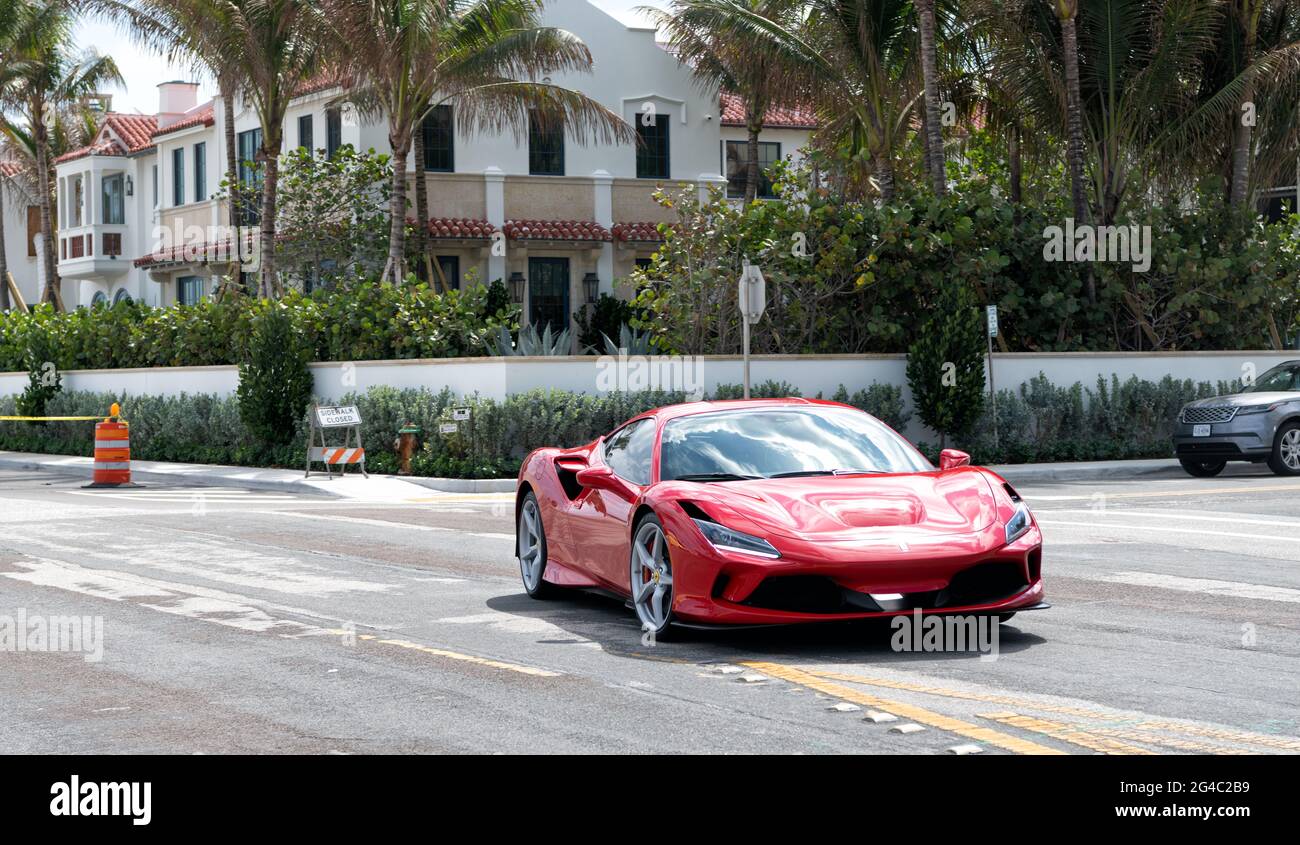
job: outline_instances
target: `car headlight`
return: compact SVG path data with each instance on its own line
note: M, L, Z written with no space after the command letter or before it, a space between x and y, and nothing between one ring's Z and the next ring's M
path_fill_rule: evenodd
M720 551L748 554L775 559L781 556L778 550L765 539L731 529L717 523L697 518L692 520L708 541Z
M1240 407L1237 411L1237 416L1253 414L1259 414L1273 411L1284 403L1277 402L1277 403L1248 406Z
M1010 520L1005 525L1006 544L1010 544L1025 534L1031 527L1030 513L1028 507L1020 502Z

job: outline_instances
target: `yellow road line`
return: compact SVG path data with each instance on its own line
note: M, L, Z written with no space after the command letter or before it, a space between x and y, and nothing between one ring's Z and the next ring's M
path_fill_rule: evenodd
M1090 732L1104 736L1130 740L1198 753L1226 755L1254 755L1262 752L1214 744L1203 743L1163 736L1155 732L1123 729L1089 727Z
M469 655L399 639L378 639L375 635L356 634L358 640L370 641L383 645L389 645L420 652L429 655L537 677L561 677L562 673L544 669ZM330 630L330 634L345 635L351 633L342 629Z
M1109 738L1082 731L1065 724L1009 712L978 714L982 718L1041 734L1091 750L1105 754L1153 755L1157 753L1150 750Z
M810 673L784 665L757 661L748 661L741 664L757 672L806 687L859 705L873 707L912 721L1019 754L1062 755L1066 752L908 704L882 699L857 690L821 679Z
M1121 715L1072 706L1042 703L1014 696L971 692L908 682L838 672L809 669L809 673L824 678L845 682L987 703L1072 716L1112 723L1134 721ZM1300 739L1283 736L1274 736L1245 731L1179 723L1168 721L1146 720L1130 724L1133 730L1161 730L1285 750L1300 750Z

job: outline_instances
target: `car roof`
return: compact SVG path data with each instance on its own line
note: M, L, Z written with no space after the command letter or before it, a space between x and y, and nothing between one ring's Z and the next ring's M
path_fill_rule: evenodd
M722 400L691 402L661 407L646 412L643 416L652 416L662 421L698 414L723 411L755 410L769 408L821 406L826 407L851 407L841 403L825 400L796 397L787 398Z

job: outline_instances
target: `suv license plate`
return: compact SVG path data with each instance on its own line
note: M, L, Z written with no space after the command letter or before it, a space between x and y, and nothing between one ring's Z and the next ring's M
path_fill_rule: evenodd
M1208 424L1199 424L1193 426L1193 437L1207 437L1211 436L1212 426Z

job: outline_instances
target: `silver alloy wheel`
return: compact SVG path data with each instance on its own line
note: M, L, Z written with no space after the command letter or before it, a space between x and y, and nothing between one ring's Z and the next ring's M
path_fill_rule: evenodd
M1294 471L1300 471L1300 428L1294 428L1283 435L1280 444L1280 457L1285 466Z
M638 530L633 543L630 559L631 579L630 583L634 606L641 623L651 631L658 632L666 627L672 608L672 570L667 554L667 544L662 528L654 521L646 521Z
M540 515L535 499L529 498L521 509L518 533L518 551L521 573L526 589L531 593L536 592L540 585L545 562L542 544L543 534Z

